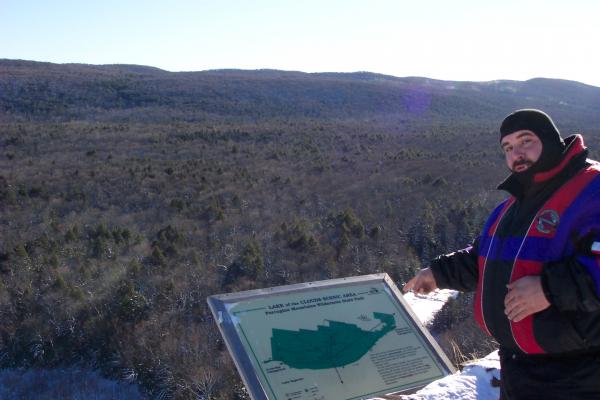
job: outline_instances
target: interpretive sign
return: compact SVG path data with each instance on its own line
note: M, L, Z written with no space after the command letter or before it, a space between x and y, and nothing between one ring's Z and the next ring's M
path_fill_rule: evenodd
M412 312L393 282L386 273L300 284L221 295L209 296L208 302L237 367L253 399L288 400L340 400L363 399L394 392L410 392L453 372L454 368L429 334Z

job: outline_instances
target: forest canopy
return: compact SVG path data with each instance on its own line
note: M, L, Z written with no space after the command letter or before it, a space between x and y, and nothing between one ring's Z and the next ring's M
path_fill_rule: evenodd
M83 363L114 377L131 376L153 396L182 399L197 398L241 399L246 396L205 302L211 294L386 271L399 286L437 254L464 247L475 237L490 209L506 195L494 189L507 173L498 144L497 130L502 117L518 107L537 107L551 114L563 134L582 133L594 156L600 146L600 89L574 82L539 79L522 82L447 82L418 78L397 78L373 74L308 74L278 71L217 71L174 73L138 66L62 65L0 59L0 363L0 367L42 367ZM467 307L459 300L451 306L461 315ZM446 318L443 329L451 327L454 320Z

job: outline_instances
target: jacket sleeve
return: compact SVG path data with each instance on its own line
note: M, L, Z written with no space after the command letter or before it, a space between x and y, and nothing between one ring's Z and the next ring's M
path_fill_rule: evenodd
M430 267L433 273L436 283L439 288L448 288L463 291L473 291L477 288L478 274L478 239L472 245L462 250L439 256L432 261Z
M548 263L544 265L542 272L542 285L546 296L549 302L560 310L565 311L580 311L589 312L600 311L600 251L595 251L600 245L600 232L590 234L578 242L576 254L565 261Z

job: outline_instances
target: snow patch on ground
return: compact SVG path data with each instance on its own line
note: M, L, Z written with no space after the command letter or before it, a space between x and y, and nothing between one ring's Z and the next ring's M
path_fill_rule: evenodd
M500 369L498 352L496 351L482 359L476 360L469 363L463 367L462 371L433 382L428 385L413 395L407 395L399 397L399 399L406 400L476 400L497 400L500 394L498 385L500 378Z
M63 369L12 369L0 370L0 399L25 399L48 400L64 399L81 400L140 400L147 399L141 393L136 385L104 379L96 372L74 368L65 368Z
M459 292L447 289L439 290L439 289L427 295L421 295L411 292L404 294L404 299L410 306L413 311L425 326L432 321L436 313L440 311L446 302L451 298L456 298Z

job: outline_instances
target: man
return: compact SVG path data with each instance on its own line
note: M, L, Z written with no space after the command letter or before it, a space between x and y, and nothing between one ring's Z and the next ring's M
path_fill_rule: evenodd
M526 109L516 111L505 118L500 129L500 143L511 174L498 188L509 192L510 196L493 211L479 236L472 246L437 258L404 286L404 292L427 293L437 288L451 288L464 291L476 291L474 306L475 318L484 331L493 336L500 344L501 380L501 399L600 399L600 164L587 159L587 151L580 135L573 135L564 140L548 115L538 110Z

